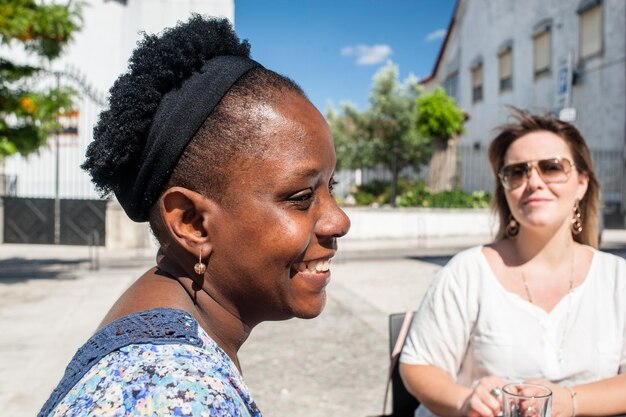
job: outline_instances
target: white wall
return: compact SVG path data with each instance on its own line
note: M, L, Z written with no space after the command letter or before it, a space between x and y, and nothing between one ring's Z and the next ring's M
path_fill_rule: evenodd
M205 15L222 16L234 22L234 0L128 0L127 6L115 1L87 0L83 9L84 26L66 50L63 56L53 63L52 70L75 72L100 96L104 97L117 77L126 70L128 59L143 31L153 33L173 25L180 20L185 20L194 12ZM62 138L59 157L60 198L97 198L98 194L94 190L87 174L80 169L88 143L92 140L93 127L102 108L100 104L84 97L76 103L80 113L78 138ZM26 157L16 156L5 159L4 174L18 176L18 195L33 197L55 197L55 186L56 149L51 139L49 148L42 148L38 153ZM9 57L20 60L30 59L20 50L13 48L8 50ZM77 86L63 77L61 85ZM44 83L54 83L54 77L47 77Z
M349 247L358 248L361 242L368 247L375 241L386 241L388 246L396 241L404 248L408 239L418 245L426 246L438 241L454 246L466 241L474 241L479 240L485 243L491 241L497 230L499 220L487 209L433 209L411 208L376 208L344 207L343 209L351 220L351 227L348 234L340 242L350 242ZM117 201L113 200L107 204L106 245L108 249L156 248L157 244L150 232L147 223L135 223L128 219Z
M440 238L453 238L475 236L481 237L494 235L498 225L498 221L488 209L439 209L403 208L349 208L343 208L351 221L350 233L343 239L348 240L375 239Z

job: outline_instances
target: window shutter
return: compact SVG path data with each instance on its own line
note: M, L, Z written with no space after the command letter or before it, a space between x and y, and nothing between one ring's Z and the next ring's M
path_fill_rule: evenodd
M601 6L596 6L588 9L581 13L579 22L580 26L580 57L584 59L594 55L600 53L602 48L602 10Z
M550 31L545 31L535 36L534 41L534 69L535 75L549 69L550 67Z
M503 53L499 57L499 63L500 85L500 91L508 90L512 88L512 51L508 51Z

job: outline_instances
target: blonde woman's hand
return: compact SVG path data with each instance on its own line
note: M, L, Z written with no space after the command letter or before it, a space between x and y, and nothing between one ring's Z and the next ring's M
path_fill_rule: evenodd
M534 379L523 382L527 383L541 385L546 387L552 391L551 414L552 417L571 417L574 415L573 402L570 392L568 389L557 385L547 380L541 379Z
M470 417L496 417L502 408L501 400L502 386L506 384L502 379L496 376L486 376L474 382L472 386L472 391L469 396L465 399L460 409L460 415Z

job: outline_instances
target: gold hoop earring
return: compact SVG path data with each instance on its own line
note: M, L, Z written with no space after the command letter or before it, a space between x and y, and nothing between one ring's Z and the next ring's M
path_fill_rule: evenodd
M204 274L206 270L206 266L202 261L202 249L200 249L199 258L198 262L194 265L194 270L198 275L202 275Z
M505 233L508 238L514 238L518 235L520 227L520 226L516 219L510 214L509 217L509 222L507 226L506 225Z
M576 200L573 209L573 213L571 223L571 230L573 235L579 235L583 230L582 216L579 204L579 200Z

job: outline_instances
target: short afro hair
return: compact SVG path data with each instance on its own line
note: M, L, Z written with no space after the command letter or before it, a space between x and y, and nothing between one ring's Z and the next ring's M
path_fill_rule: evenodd
M160 35L146 35L130 57L128 72L119 77L109 92L109 108L102 113L94 131L94 140L89 146L82 168L89 172L96 187L102 195L107 195L123 186L140 163L153 120L162 99L169 92L179 87L213 57L223 55L250 56L250 45L246 40L240 41L228 20L223 18L206 18L194 14L188 21L167 29ZM166 188L180 186L202 193L220 197L228 183L230 163L235 155L248 153L252 149L258 149L258 129L250 118L248 112L252 104L260 101L277 102L285 92L293 92L306 97L301 88L290 79L265 68L257 67L243 75L224 96L186 147L171 175ZM157 204L153 204L150 214L150 225L161 246L165 247L168 240Z
M165 30L161 36L147 35L139 42L130 59L128 72L118 78L109 92L109 108L101 113L99 120L94 129L94 141L89 145L82 168L89 172L96 187L103 195L116 191L118 185L124 182L128 175L129 168L139 163L154 116L164 95L180 85L196 71L200 70L205 61L219 55L235 55L248 57L250 53L250 46L247 41L240 42L227 19L206 19L194 14L187 22Z

